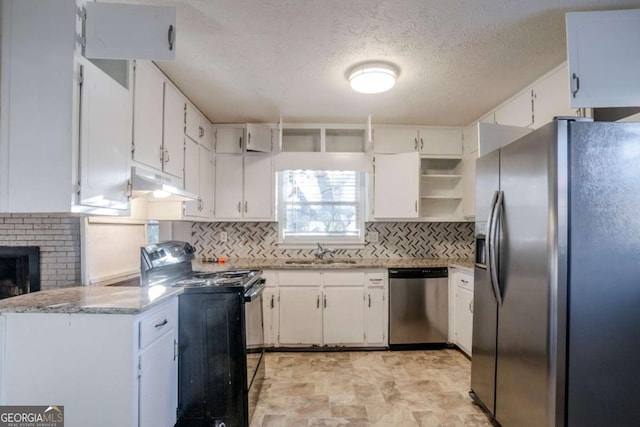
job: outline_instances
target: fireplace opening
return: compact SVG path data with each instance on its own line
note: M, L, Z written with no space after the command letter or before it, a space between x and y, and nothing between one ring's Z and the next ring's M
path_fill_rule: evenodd
M0 299L16 296L40 290L40 267L39 263L40 253L39 247L0 247Z

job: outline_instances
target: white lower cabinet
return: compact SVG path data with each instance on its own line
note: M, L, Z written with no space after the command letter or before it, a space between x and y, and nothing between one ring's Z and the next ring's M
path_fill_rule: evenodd
M280 345L320 345L322 341L323 328L322 319L321 291L318 287L312 286L291 286L291 287L280 287L279 322L280 327L279 334L279 339Z
M176 368L177 355L175 351L176 335L172 333L166 333L140 352L139 361L140 370L139 387L139 426L164 426L171 427L175 423L177 403L177 372ZM165 402L167 405L159 405L158 402Z
M317 270L311 271L293 270L266 272L273 287L268 287L264 295L263 305L265 316L265 341L268 346L337 346L360 347L384 347L388 344L386 334L388 322L386 293L387 289L387 279L386 270Z
M0 345L3 349L0 367L2 374L0 389L0 405L63 405L65 409L65 422L70 426L110 427L114 426L171 427L175 425L177 404L177 382L178 298L174 297L140 314L32 313L5 313L0 316L0 325L4 324ZM105 411L105 404L114 409Z
M367 300L365 312L366 338L366 346L386 346L387 316L388 311L386 297L386 292L384 287L371 287L366 290L367 296Z
M364 294L365 290L363 286L347 286L343 287L337 286L333 287L325 287L323 293L323 343L327 345L364 344L364 335L365 331L364 318Z
M451 276L450 285L453 286L454 300L453 308L454 324L453 339L455 344L462 350L470 356L472 352L473 309L473 273L465 269L457 268L449 270L452 272Z

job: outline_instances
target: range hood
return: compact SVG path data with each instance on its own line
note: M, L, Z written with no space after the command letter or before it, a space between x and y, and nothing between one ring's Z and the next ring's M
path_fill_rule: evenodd
M176 177L157 171L139 166L132 166L131 182L132 188L132 198L144 198L155 201L190 201L198 199L198 195L187 191L181 188L183 185L183 181Z

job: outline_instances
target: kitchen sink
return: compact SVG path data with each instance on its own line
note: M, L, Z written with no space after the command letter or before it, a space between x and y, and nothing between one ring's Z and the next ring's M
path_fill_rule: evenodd
M298 260L286 260L284 264L291 265L320 265L341 264L355 264L357 261L346 259L300 259Z

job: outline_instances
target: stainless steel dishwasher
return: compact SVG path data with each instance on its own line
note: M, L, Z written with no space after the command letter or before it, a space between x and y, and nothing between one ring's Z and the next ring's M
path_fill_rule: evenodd
M389 270L389 344L391 349L398 349L416 347L429 347L442 346L448 342L449 305L448 270L445 266L432 268L405 268Z

